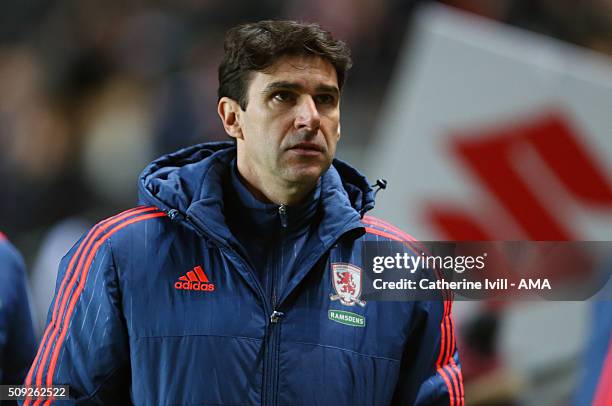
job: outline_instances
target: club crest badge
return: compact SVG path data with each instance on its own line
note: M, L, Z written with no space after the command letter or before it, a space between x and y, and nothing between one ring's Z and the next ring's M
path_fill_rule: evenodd
M362 291L362 270L355 265L343 263L331 263L333 286L336 293L329 296L332 301L339 300L342 305L351 306L357 304L364 308L366 302L360 299Z

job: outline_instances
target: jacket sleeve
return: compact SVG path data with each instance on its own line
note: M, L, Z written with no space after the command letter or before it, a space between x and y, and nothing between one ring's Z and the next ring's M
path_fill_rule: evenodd
M414 323L411 330L411 335L405 349L401 362L400 377L397 384L392 405L441 405L464 406L463 383L454 334L454 328L451 312L452 301L434 301L416 302Z
M8 279L6 289L7 297L3 297L4 303L0 300L0 310L6 314L7 325L6 338L6 343L3 350L3 368L0 383L5 384L19 384L23 381L36 350L36 345L30 308L25 268L22 258L12 246L5 242L3 249L7 255L0 255L0 273L5 274L0 280Z
M26 379L26 385L69 385L69 393L73 403L102 404L126 403L129 398L129 348L127 331L121 307L119 283L109 240L94 228L82 238L61 261L56 284L55 295L48 312L47 323L39 350Z

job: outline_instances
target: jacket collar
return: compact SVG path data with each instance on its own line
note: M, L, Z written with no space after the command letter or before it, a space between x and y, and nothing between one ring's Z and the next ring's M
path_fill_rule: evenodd
M167 212L173 210L179 213L189 223L193 223L213 238L222 242L227 242L233 239L225 221L223 194L223 184L230 180L232 163L236 155L236 148L232 142L215 142L195 145L157 159L146 168L140 176L139 193L139 201L143 204L154 205ZM330 239L336 239L346 230L360 226L360 216L374 207L374 194L365 177L349 165L335 158L332 165L322 176L320 182L320 200L323 216L319 229L320 240L326 245Z
M247 227L255 233L275 232L283 228L290 232L305 228L313 219L319 204L321 192L320 181L315 187L305 198L303 202L297 205L284 207L284 214L281 214L280 205L261 202L249 191L242 176L239 174L235 159L232 159L229 183L224 189L224 212L230 214L233 218L233 222L241 227Z

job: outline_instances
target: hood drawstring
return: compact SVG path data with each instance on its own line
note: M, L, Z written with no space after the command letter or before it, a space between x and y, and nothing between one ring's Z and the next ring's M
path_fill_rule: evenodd
M374 189L374 198L376 198L377 194L380 190L383 190L387 188L388 182L384 179L381 178L376 180L376 181L373 185L369 185ZM366 211L366 208L362 208L359 213L360 213L360 216L362 219Z
M386 189L388 182L384 179L380 178L382 179L377 179L376 183L370 186L375 189L374 192L374 197L376 197L377 193L381 190L382 190Z

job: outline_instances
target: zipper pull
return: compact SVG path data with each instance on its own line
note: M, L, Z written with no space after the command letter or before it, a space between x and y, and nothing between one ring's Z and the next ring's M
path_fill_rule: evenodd
M270 323L274 324L278 323L279 319L283 317L284 315L284 313L279 311L274 310L271 315L270 318Z
M168 217L173 221L179 221L183 219L183 217L178 210L174 209L172 209L167 212Z
M281 225L283 228L287 228L288 223L287 218L287 207L285 204L281 204L278 209L281 223Z

